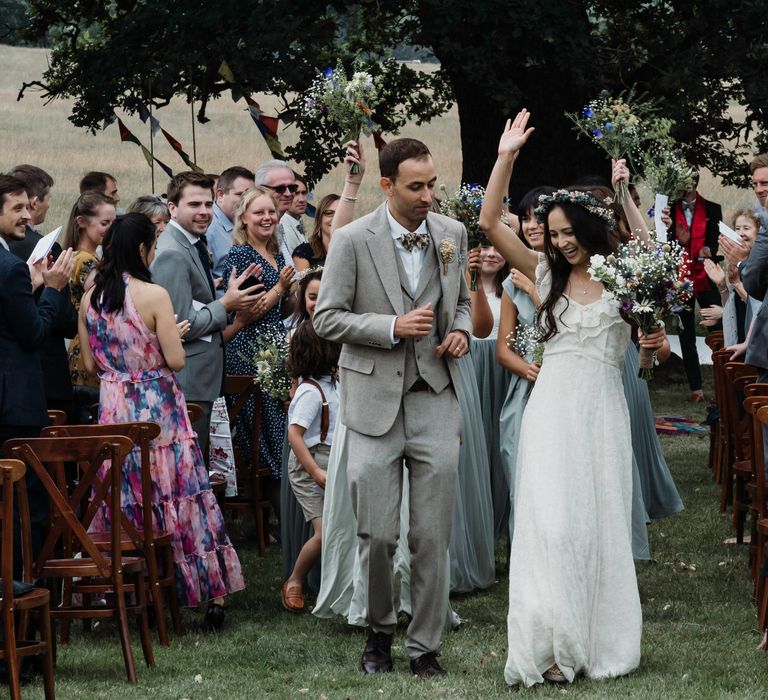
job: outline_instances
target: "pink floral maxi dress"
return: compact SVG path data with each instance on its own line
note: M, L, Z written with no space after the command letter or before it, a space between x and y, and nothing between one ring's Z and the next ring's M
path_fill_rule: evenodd
M243 589L245 585L238 556L228 537L222 513L210 488L207 472L198 441L189 421L185 399L173 373L164 360L156 334L148 328L138 313L131 298L126 277L125 303L122 312L97 312L89 306L86 317L90 346L101 378L99 423L106 424L140 421L154 422L160 425L160 435L151 443L154 524L157 529L174 532L173 544L179 600L182 605L190 606ZM124 480L122 494L123 510L138 527L142 525L140 467L140 453L137 447L123 465ZM104 509L94 520L93 529L100 530L108 519L108 512Z

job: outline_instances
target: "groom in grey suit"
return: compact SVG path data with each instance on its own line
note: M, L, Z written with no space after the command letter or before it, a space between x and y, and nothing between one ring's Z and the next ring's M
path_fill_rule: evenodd
M334 233L313 322L319 335L344 345L339 359L341 390L340 420L349 430L348 474L357 527L362 577L367 590L367 616L370 632L359 666L366 674L392 670L391 643L397 617L393 602L393 557L398 539L403 460L407 467L409 483L412 620L407 631L406 647L413 673L423 678L445 674L436 659L440 646L448 595L447 558L454 503L461 421L456 394L459 378L455 360L467 352L472 329L469 296L464 274L467 242L465 227L448 217L430 212L436 176L430 152L424 144L414 139L397 139L380 151L381 186L388 198L385 205Z
M204 236L212 217L213 197L213 180L205 175L189 171L177 174L169 183L167 193L171 220L158 240L155 258L151 266L152 280L168 290L178 321L189 320L190 328L184 338L185 366L176 376L187 401L199 404L203 410L203 417L193 425L199 439L201 450L206 453L209 435L212 404L221 394L224 372L224 359L222 333L228 322L228 313L251 309L261 295L262 285L255 285L244 290L238 288L249 274L258 277L262 272L253 265L239 275L233 274L225 294L217 300L211 273L211 265Z

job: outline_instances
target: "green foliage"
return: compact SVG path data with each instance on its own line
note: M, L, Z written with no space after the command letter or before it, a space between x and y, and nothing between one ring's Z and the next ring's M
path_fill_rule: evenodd
M662 0L638 3L631 0L520 0L512 5L506 0L404 0L398 3L297 0L164 0L161 4L147 0L64 3L54 0L29 0L32 22L27 35L33 39L53 36L52 64L39 83L50 98L73 97L73 124L98 130L105 110L119 108L132 112L151 95L156 108L165 105L176 94L191 95L201 105L198 117L205 121L206 103L229 89L216 70L225 59L246 91L276 94L283 100L282 119L303 129L300 139L287 154L303 163L314 182L342 157L337 141L321 131L304 131L296 100L318 72L339 60L348 71L357 58L373 74L383 58L402 54L403 47L437 57L441 67L436 73L416 71L402 64L389 76L383 112L399 104L400 116L381 125L392 134L408 119L424 122L445 111L455 98L461 119L464 181L486 181L504 119L524 106L531 110L537 131L522 158L514 183L521 189L546 182L558 186L591 170L609 174L605 159L593 143L577 142L564 114L579 110L602 89L617 95L631 88L654 99L661 114L675 121L672 135L688 162L723 176L727 185L747 183L746 156L768 146L768 134L762 127L768 120L768 15L762 0Z

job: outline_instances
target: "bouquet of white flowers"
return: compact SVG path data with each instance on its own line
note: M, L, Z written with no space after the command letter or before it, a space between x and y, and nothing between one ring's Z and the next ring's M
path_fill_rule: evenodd
M288 345L284 335L280 333L265 333L252 345L252 353L250 357L242 356L247 360L255 365L254 383L258 385L264 393L277 400L284 401L290 398L291 379L287 369Z
M380 84L369 73L357 69L349 79L340 62L335 69L327 68L322 75L315 79L304 96L304 107L306 114L319 120L328 120L337 126L343 134L343 141L353 140L358 142L361 132L369 135L379 127L372 119L372 115L380 101ZM355 163L352 167L353 174L359 172L359 168Z
M602 283L609 298L616 300L623 317L636 324L644 334L652 333L664 325L662 320L671 314L680 311L693 294L693 286L689 279L684 250L679 245L633 240L620 246L615 254L605 257L601 255L591 255L589 271L591 279ZM654 352L642 347L640 353L640 377L647 380L653 377Z
M440 189L446 193L446 197L440 201L440 208L442 213L462 223L467 231L468 245L470 249L480 246L489 246L490 244L479 224L479 217L485 194L485 190L482 186L475 184L464 184L451 196L447 196L447 187L441 184ZM470 291L477 291L477 272L472 270L470 276Z

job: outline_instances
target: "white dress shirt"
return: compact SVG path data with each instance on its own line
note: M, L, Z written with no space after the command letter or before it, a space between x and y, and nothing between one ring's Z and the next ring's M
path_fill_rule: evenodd
M171 219L168 223L168 225L173 226L183 234L186 239L191 243L189 244L195 245L200 239L200 237L190 233L185 229L178 224L175 220Z
M6 250L10 252L9 245L5 238L2 236L0 236L0 243Z
M415 295L419 285L420 276L426 254L426 250L414 246L411 251L406 250L400 239L402 235L410 232L398 222L393 217L387 205L386 212L395 248L399 255L411 288L411 294ZM413 233L429 234L425 219ZM390 337L393 345L401 340L396 337L394 332L396 320L396 316L392 323Z

